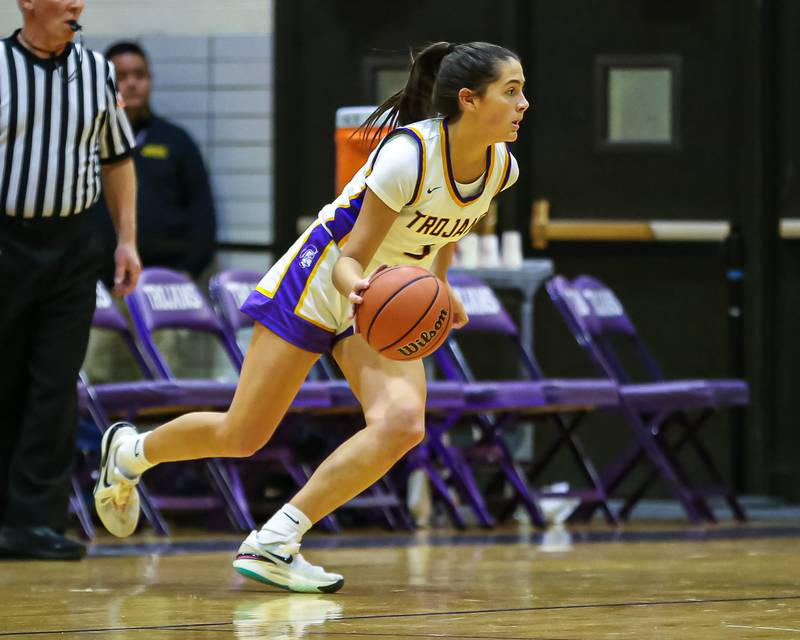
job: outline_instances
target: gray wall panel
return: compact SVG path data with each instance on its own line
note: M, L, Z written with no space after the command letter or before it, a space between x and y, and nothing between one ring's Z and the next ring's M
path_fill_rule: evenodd
M222 88L233 87L271 86L273 81L272 64L266 61L259 61L255 62L222 62L213 64L211 71L211 78L213 86Z
M251 146L255 144L267 144L269 149L274 138L272 120L265 117L257 118L231 118L217 117L212 120L212 140L216 143L231 145L236 143Z
M273 45L272 38L268 35L245 35L239 36L225 35L221 36L212 36L211 42L214 52L214 57L219 60L254 60L271 61L273 57Z
M207 60L199 61L168 62L164 61L152 61L152 67L151 72L153 76L154 90L158 92L169 89L186 88L196 89L200 88L207 89L209 83L209 66Z
M223 90L211 91L211 109L215 115L230 115L255 117L263 115L271 116L273 111L272 102L272 91L268 89L260 90Z
M247 147L231 145L218 145L213 148L212 157L212 170L216 173L228 173L237 171L267 173L271 172L272 162L271 154L265 145Z

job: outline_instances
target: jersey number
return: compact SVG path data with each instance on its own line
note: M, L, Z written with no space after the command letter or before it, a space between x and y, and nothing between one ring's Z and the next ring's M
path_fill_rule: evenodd
M421 253L417 254L410 253L408 252L404 252L404 255L408 256L417 260L422 260L430 254L432 245L423 245Z

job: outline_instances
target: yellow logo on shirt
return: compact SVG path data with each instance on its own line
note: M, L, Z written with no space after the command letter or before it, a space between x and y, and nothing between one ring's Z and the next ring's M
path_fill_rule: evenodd
M140 152L142 157L146 158L165 159L169 158L169 149L166 145L154 144L147 144L142 147Z

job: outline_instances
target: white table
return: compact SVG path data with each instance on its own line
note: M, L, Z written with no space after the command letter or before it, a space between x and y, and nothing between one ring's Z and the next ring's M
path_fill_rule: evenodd
M532 259L524 261L522 267L518 269L511 269L503 267L495 268L468 268L454 267L449 270L454 273L462 273L482 280L494 289L519 291L522 296L522 301L520 313L520 335L523 342L533 354L533 337L534 297L540 286L555 273L553 263L550 259Z

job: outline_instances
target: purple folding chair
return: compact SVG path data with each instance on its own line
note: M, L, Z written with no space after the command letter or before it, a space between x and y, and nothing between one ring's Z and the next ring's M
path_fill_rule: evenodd
M135 339L124 316L114 304L112 296L99 280L96 286L96 307L92 322L92 328L114 333L118 336L146 379L128 381L93 384L82 371L78 380L78 400L80 414L89 416L101 433L112 423L112 416L116 419L133 420L144 411L156 413L169 413L175 411L179 405L180 387L172 382L152 379L155 375L153 366L145 357ZM157 535L169 535L169 527L143 479L138 486L143 514ZM88 510L81 492L82 478L72 475L73 495L70 500L71 508L75 511L88 538L94 538L94 528L88 515Z
M627 519L632 509L659 476L664 480L681 502L692 522L716 519L705 498L717 494L725 499L737 519L742 521L747 518L734 492L725 482L707 449L698 437L698 431L713 412L723 407L744 406L750 401L746 381L700 379L666 380L656 360L639 335L616 295L600 281L589 276L579 276L571 282L558 275L549 281L545 287L578 342L603 374L618 384L621 398L621 413L633 431L634 441L603 474L603 484L609 493L614 492L642 458L649 457L655 468L627 499L619 514L622 519ZM691 446L715 484L711 487L697 488L690 483L677 454L687 445ZM644 368L649 381L641 383L634 383L620 356L616 340L627 342ZM676 442L670 444L665 435L674 425L682 425L683 432ZM592 511L585 508L577 515L588 517ZM697 413L696 418L690 418L689 411Z
M182 398L184 394L178 383L164 380L154 380L156 370L143 354L130 329L127 320L114 304L113 299L104 285L98 281L96 289L96 307L92 322L93 329L110 332L118 336L146 379L95 384L90 381L84 372L80 373L78 381L78 398L80 414L89 416L101 433L112 423L112 416L117 419L133 420L144 412L163 414L176 412L184 402ZM168 535L169 529L143 479L138 486L144 516L158 535ZM70 503L79 518L87 537L93 537L94 530L90 520L86 521L87 508L80 492L81 477L73 476L74 495Z
M145 354L152 363L159 377L176 385L179 391L175 402L195 409L206 408L225 410L230 404L236 388L236 382L205 379L177 379L154 339L154 332L164 329L182 329L208 334L220 344L234 366L238 365L236 345L231 342L220 321L196 286L188 276L162 268L143 269L137 289L127 297L126 301ZM221 500L234 526L239 530L248 531L255 527L238 470L233 462L214 458L204 461L214 495L210 498ZM326 389L315 387L303 390L302 401L306 406L322 407L331 405ZM156 500L173 508L192 508L186 497L168 498L163 496Z
M130 381L93 384L84 375L79 383L79 397L81 406L103 430L111 423L110 416L133 421L145 413L156 415L171 415L200 407L215 406L230 400L234 387L221 389L204 381L167 379L160 378L161 372L154 361L140 347L121 312L116 308L110 295L102 284L98 282L96 310L93 319L93 328L114 332L121 338L146 379ZM215 492L211 495L197 496L152 495L141 480L138 486L143 512L157 533L167 535L168 529L160 508L207 511L219 508L224 509L232 525L239 530L250 530L248 519L249 511L243 511L235 496L235 479L229 477L223 464L217 460L209 460L205 466Z
M252 326L253 319L239 311L240 306L261 278L260 273L244 270L229 270L218 274L210 280L210 295L234 344L237 332ZM355 498L346 504L345 508L379 508L390 527L410 530L415 527L388 474L367 490L364 495ZM323 354L312 371L312 377L329 387L333 402L333 412L345 417L348 425L352 424L353 414L361 416L362 408L350 389L346 380L342 379L337 369L328 358L328 354ZM435 382L428 387L427 408L434 416L461 408L463 404L463 395L460 385L447 382ZM456 513L455 506L452 502L444 481L426 459L419 461L419 466L424 467L436 487L452 503L448 506L452 516ZM302 473L289 472L301 488L312 472L305 464L299 467ZM328 526L333 530L341 530L338 522L332 513Z
M126 319L113 302L111 295L103 284L98 281L96 292L96 307L92 322L93 329L110 332L118 336L137 365L140 373L144 379L119 382L92 383L86 376L82 375L81 398L86 398L83 407L95 418L93 411L105 418L97 425L107 425L109 416L132 420L143 411L158 412L181 403L181 389L178 383L158 379L158 373L152 362L146 357L131 330Z
M603 379L549 379L544 376L534 357L522 343L517 327L500 303L492 289L479 279L463 274L451 274L450 283L464 303L470 318L466 326L453 334L437 353L437 362L447 377L464 383L468 406L473 396L471 389L482 393L471 406L472 415L481 430L481 440L464 451L473 462L492 463L497 462L504 477L537 526L545 526L537 500L544 497L577 497L585 504L597 505L604 513L609 524L617 522L607 502L607 496L594 465L576 432L588 411L595 408L612 407L618 403L615 385ZM526 414L555 425L560 436L534 464L526 479L518 470L503 436L504 431L515 427L521 417ZM482 340L500 340L509 346L511 355L516 361L522 379L478 381L459 343L459 336L474 334ZM529 484L537 481L563 447L568 449L589 488L558 493L535 491Z

